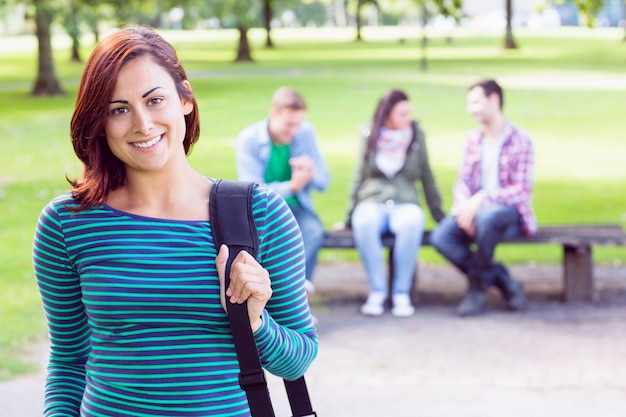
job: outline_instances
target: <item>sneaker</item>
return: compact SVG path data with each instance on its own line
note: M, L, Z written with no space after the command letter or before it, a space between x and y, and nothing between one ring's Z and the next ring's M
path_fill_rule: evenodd
M463 317L476 315L482 312L485 305L486 297L486 293L483 291L474 288L470 288L459 305L457 309L458 314Z
M382 292L375 291L369 293L366 303L362 305L361 309L361 313L365 315L374 316L379 316L383 314L384 310L384 303L386 298L386 294Z
M409 294L403 293L396 293L398 294L393 294L392 299L393 306L391 312L394 317L409 317L414 315L415 309L411 302Z
M527 304L527 298L525 293L523 284L517 281L512 281L507 288L507 292L505 298L507 301L508 308L514 311L521 311L525 309Z
M525 309L527 304L527 298L525 293L523 284L522 283L511 278L504 266L500 264L496 264L496 269L498 273L496 278L495 285L499 290L506 301L509 309L515 311L520 311Z

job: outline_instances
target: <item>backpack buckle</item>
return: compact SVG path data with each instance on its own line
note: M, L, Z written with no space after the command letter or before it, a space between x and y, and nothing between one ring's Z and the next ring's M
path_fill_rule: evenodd
M261 387L266 387L267 383L263 369L252 369L250 370L245 370L241 371L238 377L241 388L245 391Z

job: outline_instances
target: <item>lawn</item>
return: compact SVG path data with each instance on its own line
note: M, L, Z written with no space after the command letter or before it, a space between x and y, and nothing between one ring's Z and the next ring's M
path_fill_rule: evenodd
M434 34L428 48L429 71L419 71L420 47L417 31L383 28L364 31L366 42L354 43L352 31L303 29L275 31L276 50L262 49L262 31L252 31L254 64L233 64L235 33L230 31L168 32L163 34L174 43L186 68L201 110L202 135L189 160L200 172L213 177L234 177L234 138L243 127L267 115L271 93L280 85L290 85L301 91L309 104L308 119L316 126L322 150L332 172L332 185L327 192L316 195L316 203L326 227L344 218L348 188L356 155L359 125L369 121L379 96L390 87L406 89L414 104L414 113L426 132L430 158L447 207L451 204L450 190L459 165L464 134L475 125L463 110L466 87L480 77L496 77L505 88L505 112L513 122L530 132L534 140L536 156L535 208L541 225L576 223L626 223L626 180L624 131L626 127L626 47L621 30L576 29L537 33L517 31L520 50L502 51L500 35L454 32L451 44ZM0 135L3 144L0 168L0 234L0 379L30 371L33 366L27 359L27 347L45 336L45 325L32 271L30 254L34 227L39 211L53 196L69 189L64 176L75 176L79 166L69 143L69 124L82 65L69 62L68 40L60 35L54 40L57 69L66 97L29 98L36 70L36 44L33 37L0 38ZM513 246L499 249L498 257L510 263L560 263L560 248L553 246ZM596 263L621 265L626 257L625 248L598 248L595 253ZM322 263L358 259L353 251L322 251ZM442 263L442 259L430 248L424 248L419 262ZM92 46L86 38L82 52L86 58Z

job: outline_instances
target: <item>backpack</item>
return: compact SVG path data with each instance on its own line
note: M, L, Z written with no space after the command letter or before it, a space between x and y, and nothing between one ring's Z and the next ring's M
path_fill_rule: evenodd
M217 180L212 186L209 203L211 223L216 249L225 243L229 248L229 257L226 264L224 288L228 288L232 262L240 251L244 250L256 258L259 250L259 242L252 211L252 200L256 183L240 181ZM247 303L233 305L226 296L227 312L240 367L239 384L246 394L252 417L275 417L264 372L262 368L251 329L247 309ZM285 385L293 417L318 416L312 408L304 376L294 381L283 380Z

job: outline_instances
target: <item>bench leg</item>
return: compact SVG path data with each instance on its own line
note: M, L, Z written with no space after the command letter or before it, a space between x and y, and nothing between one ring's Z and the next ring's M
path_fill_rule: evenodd
M579 301L592 301L593 297L593 268L591 246L584 245L582 246L576 246L564 245L563 261L564 287L564 302Z

